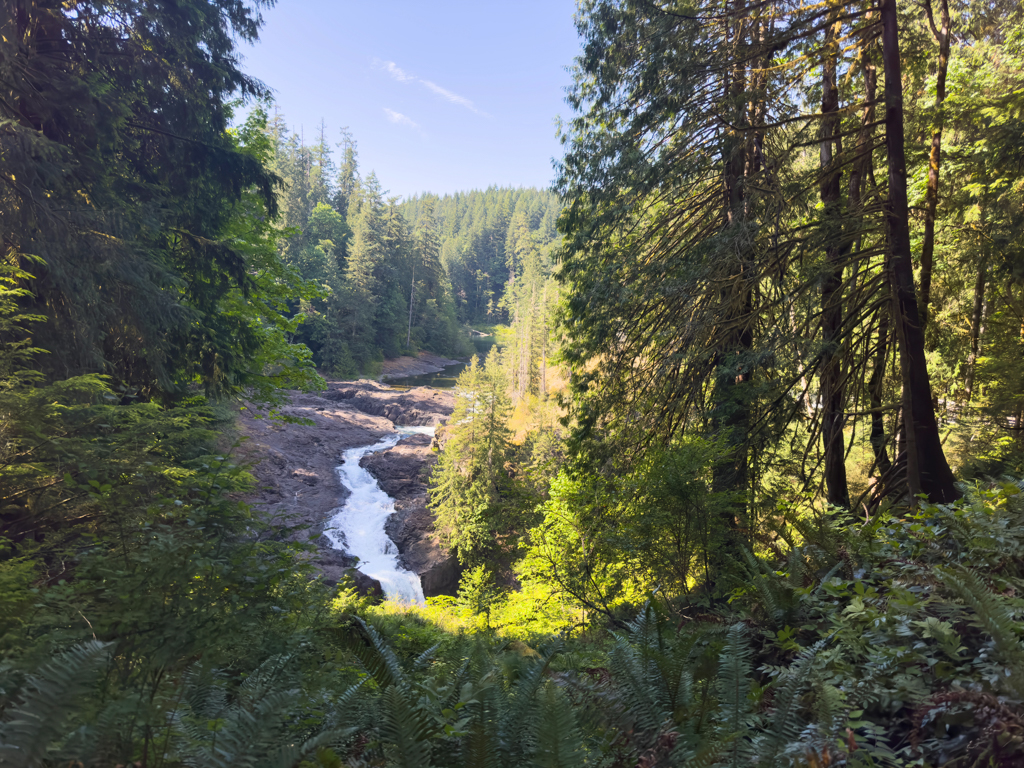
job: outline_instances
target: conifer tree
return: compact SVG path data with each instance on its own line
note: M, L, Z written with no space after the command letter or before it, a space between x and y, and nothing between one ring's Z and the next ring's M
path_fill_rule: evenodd
M258 157L243 150L227 131L232 112L228 99L266 96L265 87L238 69L235 42L255 40L262 20L252 7L235 1L112 4L103 0L87 0L71 7L51 0L32 0L11 5L0 19L0 77L4 88L0 117L5 126L0 145L5 171L11 178L0 193L0 213L5 258L26 268L33 312L47 316L36 341L50 353L38 361L53 376L102 371L153 396L175 397L200 378L211 391L229 388L249 355L234 344L246 335L244 322L223 313L221 304L232 290L250 291L253 287L245 256L221 235L246 191L257 189L267 216L276 217L275 180Z
M463 563L474 564L495 547L495 537L509 532L516 522L512 516L515 488L507 467L512 451L512 435L508 425L511 403L508 393L508 381L497 350L492 350L484 364L475 355L466 370L460 375L456 389L456 405L443 438L444 449L431 476L429 505L435 516L435 528L445 544L455 550Z

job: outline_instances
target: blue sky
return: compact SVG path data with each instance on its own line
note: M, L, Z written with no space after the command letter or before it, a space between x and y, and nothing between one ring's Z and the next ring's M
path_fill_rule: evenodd
M324 119L331 144L339 140L339 127L347 126L358 143L361 172L376 171L384 189L403 197L426 191L446 193L493 185L548 186L553 178L552 159L561 155L554 119L571 114L564 100L570 66L579 46L573 21L574 0L526 0L516 3L443 0L279 0L276 6L264 12L265 25L257 46L242 45L243 69L274 89L277 104L292 127L303 128L308 142Z

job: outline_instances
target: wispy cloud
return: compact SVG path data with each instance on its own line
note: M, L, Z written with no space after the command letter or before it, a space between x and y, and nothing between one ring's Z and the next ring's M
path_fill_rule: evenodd
M468 99L445 89L428 80L419 80L423 85L436 94L439 95L451 103L457 104L477 114L482 115L487 114L480 110Z
M471 100L446 89L431 81L413 75L398 67L396 62L374 59L374 64L385 71L396 81L405 83L412 82L419 84L451 103L455 104L484 117L490 117L487 113L479 109Z
M388 61L384 62L379 62L379 65L383 67L387 73L400 82L406 82L418 80L414 77L413 77L397 66L394 62Z
M382 108L391 122L401 125L405 125L417 129L419 128L418 124L410 118L403 114L388 108Z

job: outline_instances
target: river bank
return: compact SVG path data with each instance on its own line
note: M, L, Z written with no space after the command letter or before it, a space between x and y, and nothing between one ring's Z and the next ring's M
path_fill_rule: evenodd
M415 356L402 356L383 361L380 378L382 382L401 378L442 372L446 367L466 362L438 356L428 352L422 352Z
M243 440L238 451L242 460L249 464L258 486L247 500L278 527L282 535L304 540L317 533L314 562L326 583L335 584L350 574L363 594L383 594L380 583L355 568L355 560L347 553L334 548L322 531L348 497L337 470L345 451L375 443L395 433L397 426L436 426L449 416L455 403L452 395L425 388L399 391L373 381L331 382L322 394L290 393L290 402L280 409L282 415L309 420L310 424L292 424L259 417L253 410L243 411L238 421L238 431ZM363 458L364 466L382 482L381 487L396 499L396 512L388 522L389 529L404 531L395 542L402 563L420 577L425 595L453 594L458 584L458 562L432 540L432 520L425 508L427 467L434 461L429 436L415 435L400 442L395 448ZM397 496L388 490L399 473L406 479ZM404 523L414 518L415 525Z

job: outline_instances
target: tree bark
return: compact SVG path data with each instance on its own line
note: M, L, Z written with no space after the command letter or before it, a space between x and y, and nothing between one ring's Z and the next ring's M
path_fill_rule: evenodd
M413 317L414 296L415 286L415 260L412 265L412 275L409 306L409 313L406 348L409 349L411 342L411 328Z
M941 27L936 28L932 14L930 3L926 4L929 23L939 45L936 81L935 119L932 134L925 202L925 226L921 257L920 294L920 311L922 330L926 330L930 312L931 290L934 256L935 229L939 190L942 138L944 123L944 106L951 36L948 0L939 0Z
M546 297L548 285L545 283L542 295L542 307L541 305L542 321L540 383L540 396L543 403L546 399L547 390L546 385L546 368L548 336L548 313Z
M874 456L874 462L880 477L884 478L889 475L892 465L887 452L882 404L883 385L889 345L889 309L883 306L879 313L878 341L874 358L872 371L868 385L868 390L871 408L871 424L869 440Z
M974 301L971 321L970 342L970 348L965 375L965 394L966 402L969 406L973 397L976 369L976 362L980 354L981 342L984 331L984 307L987 272L987 259L984 258L978 268L974 290Z
M750 288L746 284L746 257L738 253L735 264L730 269L729 284L720 291L722 322L728 326L715 357L716 376L713 430L723 435L730 452L712 468L712 486L715 491L735 493L739 502L723 515L728 529L735 530L737 516L744 516L749 482L748 450L749 412L745 385L751 380L745 353L752 348L753 336L746 322L752 301ZM744 179L747 166L747 141L742 129L747 122L746 81L746 63L738 63L730 73L723 92L727 103L733 110L733 127L726 127L723 145L723 228L728 230L740 227L746 213ZM745 0L733 2L735 30L732 42L735 62L745 62Z
M845 460L845 443L843 430L845 423L845 391L840 340L843 317L842 306L842 240L843 218L840 205L842 173L836 160L842 153L839 126L839 94L836 78L837 55L834 24L830 24L826 33L822 83L822 113L820 151L820 176L819 193L823 208L823 231L825 242L825 268L821 287L822 301L821 325L823 342L821 383L822 397L822 431L824 454L824 475L827 499L830 504L847 509L850 505Z
M885 209L888 240L886 272L893 298L893 319L900 352L900 364L903 387L903 413L907 463L907 491L912 498L922 493L935 503L950 503L960 496L955 484L955 479L944 454L933 404L914 279L909 226L905 149L902 80L896 0L880 0L880 11L882 26L882 54L885 78L885 123L889 189Z

